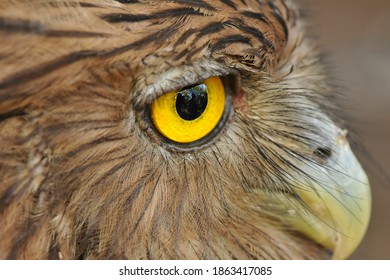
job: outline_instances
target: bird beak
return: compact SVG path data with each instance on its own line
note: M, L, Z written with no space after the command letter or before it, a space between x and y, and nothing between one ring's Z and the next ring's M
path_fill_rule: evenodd
M336 153L333 167L309 166L303 166L302 168L308 175L307 180L301 180L295 184L294 190L305 207L305 211L299 214L291 215L291 223L296 229L323 246L333 251L333 259L346 259L353 253L360 243L364 236L369 223L371 208L371 193L368 178L352 151L346 138L346 132L344 131L339 133L336 143Z

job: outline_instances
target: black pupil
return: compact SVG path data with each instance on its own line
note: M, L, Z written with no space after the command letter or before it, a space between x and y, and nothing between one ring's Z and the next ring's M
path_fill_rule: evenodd
M184 89L179 92L176 99L176 109L180 117L186 120L194 120L201 116L205 109L207 105L207 99L208 101L207 92L207 88L205 84L201 84Z

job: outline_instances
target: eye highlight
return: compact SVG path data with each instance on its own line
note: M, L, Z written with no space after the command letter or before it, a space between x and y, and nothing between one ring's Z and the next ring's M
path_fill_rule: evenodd
M159 133L171 141L179 143L190 143L201 139L209 134L218 124L223 114L225 105L225 91L223 83L219 77L211 77L199 84L176 91L169 92L159 97L152 103L151 110L151 119L154 126Z

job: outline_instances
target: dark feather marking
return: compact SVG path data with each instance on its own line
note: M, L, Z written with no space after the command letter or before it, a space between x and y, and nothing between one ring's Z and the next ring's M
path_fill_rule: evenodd
M232 25L232 22L228 21L224 22L214 22L209 24L205 26L201 29L199 29L199 34L198 32L197 40L198 40L204 36L212 34L219 32L229 25Z
M240 20L237 22L239 22L237 26L240 30L244 31L244 32L253 36L257 39L264 45L268 48L274 51L275 49L274 45L268 40L265 38L263 33L259 30L255 28L245 25L245 23Z
M0 31L11 33L23 33L36 34L48 37L62 37L79 38L102 37L108 37L111 35L103 33L82 31L72 30L47 30L38 22L33 22L24 20L7 18L0 17Z
M4 113L0 113L0 123L7 120L7 119L15 117L22 117L27 115L26 108L18 108Z
M174 45L176 47L185 42L187 39L188 38L193 34L199 31L197 30L199 29L195 29L191 28L189 29L183 33L179 39L178 39Z
M107 38L111 36L111 35L105 33L91 32L82 31L68 30L65 31L61 30L47 30L40 33L41 34L48 37L62 37L81 38L101 37L105 37Z
M55 7L53 8L60 7L64 7L64 5L72 7L92 8L97 8L102 7L91 3L81 2L63 1L50 1L46 3L51 6L49 7Z
M6 99L11 99L15 101L21 102L24 99L30 96L32 94L29 92L23 92L17 91L17 92L13 90L8 90L10 91L5 91L0 93L0 102L3 102L8 100ZM3 81L0 81L0 90L1 88L1 82ZM17 84L17 82L14 83Z
M76 237L75 248L75 250L74 255L75 253L74 259L79 260L84 260L88 258L88 249L92 246L90 245L89 244L89 239L90 239L94 240L88 234L88 225L84 224L82 224L81 229L79 233Z
M114 0L114 1L124 4L134 4L139 3L139 0Z
M58 260L59 258L59 253L58 244L57 246L55 239L56 241L56 235L53 239L49 248L49 251L47 257L48 260Z
M185 56L190 57L189 54L189 49L185 48L185 49L176 55L175 58L177 60L179 60ZM197 48L197 51L199 51L199 48Z
M8 77L0 83L0 89L27 82L32 80L37 79L53 71L83 59L99 56L99 52L93 51L88 51L84 50L84 51L75 52L55 59L47 63L44 63L32 68L20 71ZM0 96L0 102L9 98L8 95Z
M288 28L286 22L281 15L281 13L277 6L272 2L268 2L269 5L273 11L272 13L275 17L279 23L282 27L283 31L285 35L286 41L288 40L289 34Z
M275 14L275 16L278 21L281 25L284 33L285 35L286 41L287 41L289 37L289 33L287 25L285 21L279 14Z
M206 16L203 13L190 7L186 8L179 8L171 9L159 12L152 14L123 14L125 13L109 14L104 15L100 18L110 23L131 22L136 22L155 19L171 19L175 17L190 16L196 16L194 15L202 16Z
M36 22L26 21L28 20L12 19L0 17L0 29L1 31L12 32L22 32L29 33L27 32L36 33L40 33L44 30L40 23Z
M226 47L228 45L239 43L250 45L250 40L249 38L242 35L232 35L223 38L217 41L212 47L212 51L215 52Z
M209 44L209 42L206 42L206 43L202 45L197 48L193 49L192 50L188 52L188 50L185 54L184 52L182 53L186 55L186 59L189 60L193 58L191 57L195 55L199 52L207 48Z
M195 6L203 8L205 8L211 11L215 11L217 9L202 0L172 0L175 2L181 4Z
M237 9L237 6L233 1L229 0L219 0L219 1L228 6L232 8Z
M290 10L285 2L285 0L281 0L281 2L283 6L283 7L285 10L286 12L287 10L287 21L289 21L290 17L289 19L289 15L288 11L290 11Z
M157 42L163 39L166 39L175 34L176 34L177 26L170 26L169 30L164 29L158 31L140 40L124 46L110 50L99 51L85 50L71 53L39 65L30 69L20 71L8 77L4 80L0 82L0 89L13 86L31 81L42 77L53 71L58 70L64 67L84 59L93 58L106 58L123 53L130 50L141 48L148 44ZM13 91L8 94L0 95L0 101L3 101L11 97L15 98Z
M242 15L246 17L255 19L265 23L269 25L269 21L266 19L268 18L263 15L264 14L248 11L245 11L241 12Z
M194 40L198 41L205 36L216 33L220 31L227 26L231 25L233 24L229 21L225 22L221 22L223 23L218 22L214 22L203 27L204 28L196 29L189 29L181 35L181 36L176 42L174 46L177 46L183 43L192 35L196 33L198 33L195 39Z

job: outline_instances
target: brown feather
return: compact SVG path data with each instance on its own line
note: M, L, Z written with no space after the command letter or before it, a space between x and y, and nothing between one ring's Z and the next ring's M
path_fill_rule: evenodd
M14 259L160 259L243 259L328 258L330 252L295 232L283 220L284 209L274 209L272 191L289 191L287 176L300 159L322 162L313 152L318 146L327 145L327 132L318 130L311 121L313 117L325 123L333 107L325 98L332 93L313 41L305 36L304 23L294 5L287 1L233 1L235 8L221 1L149 1L126 4L111 0L89 1L19 1L5 0L0 5L0 194L0 257ZM189 153L175 152L163 147L146 133L147 125L142 125L144 114L153 99L167 91L191 84L209 76L228 74L239 75L245 105L238 106L225 128L213 143ZM269 195L257 195L256 189L268 190Z

